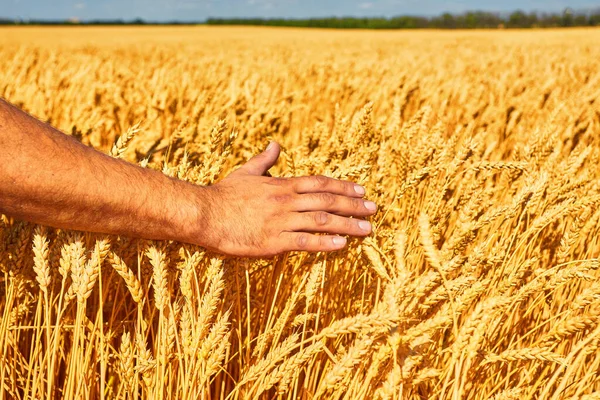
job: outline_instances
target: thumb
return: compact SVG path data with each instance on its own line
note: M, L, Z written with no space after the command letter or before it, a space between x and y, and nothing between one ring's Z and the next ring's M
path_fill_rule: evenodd
M276 163L280 153L280 146L276 141L271 141L265 151L253 157L244 164L238 171L249 175L262 176Z

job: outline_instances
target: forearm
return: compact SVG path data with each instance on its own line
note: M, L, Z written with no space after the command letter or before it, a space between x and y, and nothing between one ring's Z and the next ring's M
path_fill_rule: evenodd
M170 178L157 171L142 168L108 156L88 147L19 110L0 99L0 212L20 219L56 227L156 239L169 239L196 244L221 253L239 256L271 256L286 251L335 251L345 246L346 239L337 235L367 236L371 231L371 223L357 218L373 215L377 208L374 202L363 199L366 190L359 185L320 176L291 178L272 178L264 175L277 161L280 150L278 143L271 143L264 152L250 159L241 167L215 185L203 187Z
M194 224L202 223L204 188L170 178L157 171L145 169L101 153L78 142L72 138L37 120L0 99L0 212L21 219L56 227L157 239L170 239L188 241Z

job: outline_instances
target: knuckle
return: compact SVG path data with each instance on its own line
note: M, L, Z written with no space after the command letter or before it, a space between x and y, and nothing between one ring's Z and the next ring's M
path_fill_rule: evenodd
M329 206L334 204L336 199L334 195L330 193L320 193L318 195L320 199L324 204Z
M272 177L269 183L275 186L283 186L289 184L290 182L288 178L274 177Z
M345 193L348 193L352 191L352 188L350 184L346 182L342 181L339 181L339 186L341 191Z
M316 224L322 226L327 224L329 220L329 214L325 212L318 212L314 214L314 219Z
M363 203L362 200L356 198L352 198L351 201L351 205L353 209L357 210L361 208Z
M328 178L322 175L318 175L313 177L316 186L322 188L326 186L327 186L328 180Z
M319 248L326 248L328 245L327 240L325 236L319 236L318 238L318 242Z
M344 221L344 227L348 230L346 231L350 231L354 230L355 226L355 221L349 218L345 218Z
M287 204L291 202L292 200L292 196L288 194L277 194L279 195L274 195L271 197L274 202L281 204Z
M297 235L296 240L296 244L298 248L303 249L307 247L309 242L309 239L308 234L303 234L305 233Z

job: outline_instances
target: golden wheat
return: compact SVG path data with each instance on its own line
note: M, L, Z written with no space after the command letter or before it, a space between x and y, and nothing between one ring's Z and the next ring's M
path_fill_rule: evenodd
M0 95L99 151L203 186L220 180L274 139L283 144L282 160L269 172L276 177L319 174L356 181L381 208L372 219L374 234L365 240L352 239L345 250L330 254L290 253L266 260L224 258L188 244L139 240L37 226L2 215L0 225L0 398L237 399L266 398L439 399L593 399L600 393L600 292L599 279L600 157L600 46L600 31L592 29L494 32L374 32L219 27L141 28L18 28L0 28Z

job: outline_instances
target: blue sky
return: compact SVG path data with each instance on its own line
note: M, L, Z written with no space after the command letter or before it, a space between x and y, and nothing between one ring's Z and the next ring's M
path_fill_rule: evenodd
M567 7L578 9L600 8L600 1L580 0L563 1L557 0L503 0L484 1L464 0L441 1L437 0L0 0L0 17L35 19L63 19L76 17L82 20L93 19L132 19L138 17L148 20L162 21L169 20L202 20L210 16L233 17L274 17L299 18L325 16L391 16L403 14L424 15L436 15L447 11L457 13L469 10L480 10L504 12L519 9L527 11L559 11Z

